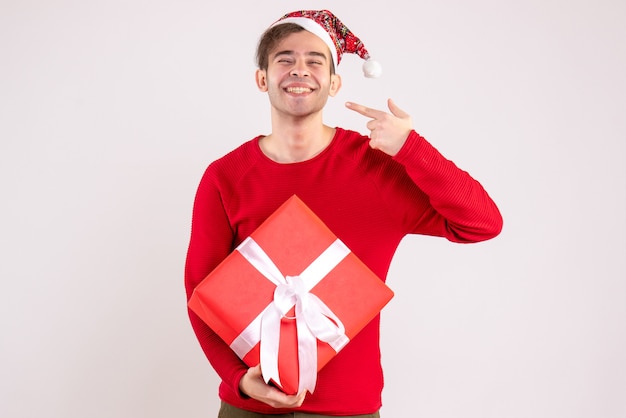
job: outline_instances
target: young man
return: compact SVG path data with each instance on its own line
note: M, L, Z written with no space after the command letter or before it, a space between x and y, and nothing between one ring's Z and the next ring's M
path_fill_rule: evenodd
M267 30L258 44L256 82L260 91L267 93L271 107L271 133L251 140L209 165L199 185L194 204L191 236L186 265L185 280L188 298L198 283L263 222L266 218L292 195L297 194L352 251L384 281L397 244L409 233L444 237L451 241L466 243L487 240L499 234L503 223L498 209L479 183L444 157L412 128L410 116L389 100L387 112L352 103L345 105L368 118L369 137L347 130L329 127L323 123L322 112L329 96L334 96L341 88L341 78L334 71L343 53L355 53L367 60L366 73L378 70L360 41L329 11L299 11L286 15ZM379 344L379 316L370 323L320 371L314 393L286 394L263 381L260 366L248 368L222 340L190 310L190 319L203 351L222 380L219 391L222 405L219 417L260 417L265 415L302 413L317 416L378 416L383 384Z

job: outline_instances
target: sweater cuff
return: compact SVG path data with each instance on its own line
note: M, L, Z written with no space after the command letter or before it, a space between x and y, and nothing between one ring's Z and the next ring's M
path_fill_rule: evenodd
M401 164L406 165L410 160L415 158L414 156L418 155L423 151L424 147L428 145L428 142L414 130L411 130L405 142L399 152L392 158Z
M240 399L245 400L250 399L250 397L241 391L239 387L240 382L243 377L247 372L247 369L245 369L235 374L235 375L232 381L233 382L233 386L232 388L233 392L237 394Z

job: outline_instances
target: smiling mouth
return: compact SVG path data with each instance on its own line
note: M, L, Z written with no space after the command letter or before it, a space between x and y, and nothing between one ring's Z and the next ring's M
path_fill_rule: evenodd
M311 88L303 87L288 87L285 89L288 93L299 94L304 94L309 93L313 91Z

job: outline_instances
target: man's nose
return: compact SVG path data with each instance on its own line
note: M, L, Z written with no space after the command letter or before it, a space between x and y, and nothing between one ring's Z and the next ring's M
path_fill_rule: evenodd
M310 74L309 70L304 61L299 61L298 59L294 64L291 73L292 76L301 77L310 75Z

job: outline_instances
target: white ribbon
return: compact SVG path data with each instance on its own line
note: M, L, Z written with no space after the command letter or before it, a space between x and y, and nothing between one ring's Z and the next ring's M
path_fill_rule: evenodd
M298 393L305 389L313 393L316 384L317 372L317 339L327 343L337 352L349 342L349 338L345 335L345 326L326 304L309 291L318 283L351 252L338 238L298 276L283 276L278 268L264 251L252 238L248 237L236 249L266 278L276 285L273 301L252 321L229 346L242 358L260 341L260 362L264 380L269 383L270 378L280 385L278 366L278 351L280 339L280 328L281 320L291 308L295 306L295 316L298 339L299 385Z

